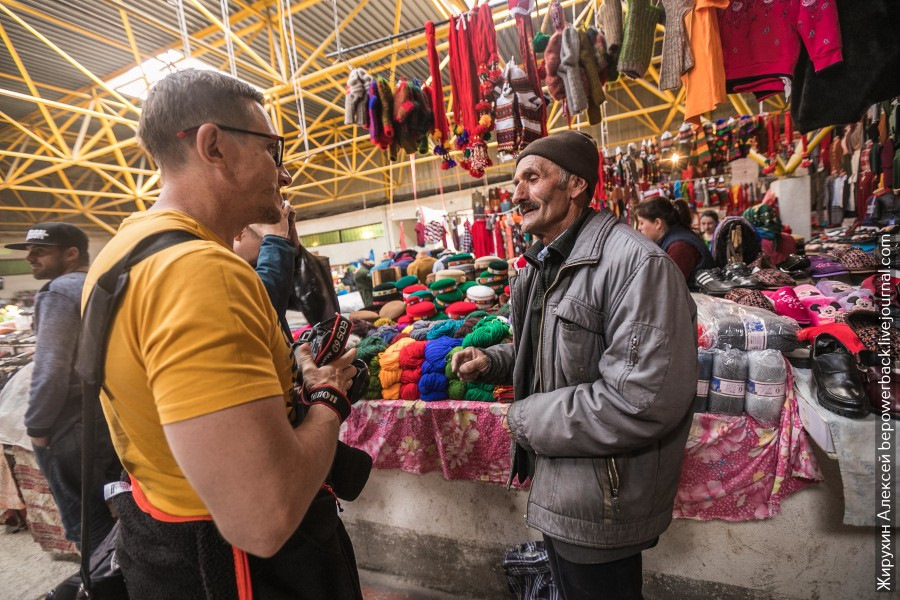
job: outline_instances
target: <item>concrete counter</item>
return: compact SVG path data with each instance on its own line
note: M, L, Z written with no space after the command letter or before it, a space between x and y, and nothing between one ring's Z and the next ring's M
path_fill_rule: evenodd
M862 600L888 597L875 594L877 530L842 525L843 506L841 482L837 464L817 448L815 454L826 480L794 494L783 501L781 513L772 519L742 522L675 520L656 547L644 553L645 593L648 600L701 598ZM470 598L495 599L510 597L501 565L506 548L530 539L540 539L539 533L526 527L524 519L527 492L508 490L501 486L471 481L445 481L439 473L415 475L396 470L375 470L358 501L344 504L343 517L353 540L360 567L401 576L422 585Z

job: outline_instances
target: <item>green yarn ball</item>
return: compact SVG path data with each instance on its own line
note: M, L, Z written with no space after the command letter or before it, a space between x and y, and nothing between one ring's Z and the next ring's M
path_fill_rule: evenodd
M459 400L466 399L467 395L468 385L467 383L457 379L449 381L448 392L450 399Z
M466 400L486 402L493 402L493 392L494 386L490 384L480 383L468 383L465 395Z

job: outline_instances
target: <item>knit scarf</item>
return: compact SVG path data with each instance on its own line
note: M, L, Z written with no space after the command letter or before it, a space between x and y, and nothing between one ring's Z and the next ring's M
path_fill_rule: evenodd
M449 127L443 98L442 79L439 60L436 48L435 27L433 21L427 21L425 25L426 43L431 83L426 89L426 93L430 96L433 113L433 124L431 137L434 144L433 153L442 157L441 169L447 170L457 165L450 157L446 145L449 141Z

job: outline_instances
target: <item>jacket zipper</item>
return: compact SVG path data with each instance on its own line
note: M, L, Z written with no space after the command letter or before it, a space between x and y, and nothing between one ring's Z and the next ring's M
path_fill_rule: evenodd
M632 336L630 344L630 361L631 365L636 365L638 357L638 341L637 336Z
M618 496L619 490L619 476L614 456L607 458L607 469L610 483L612 504L614 513L618 514L619 508L619 500Z

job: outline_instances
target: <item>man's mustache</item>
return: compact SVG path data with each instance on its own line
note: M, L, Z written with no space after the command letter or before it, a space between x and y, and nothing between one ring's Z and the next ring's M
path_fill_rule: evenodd
M526 201L519 204L520 211L526 211L535 210L539 208L541 204L534 202L530 202Z

